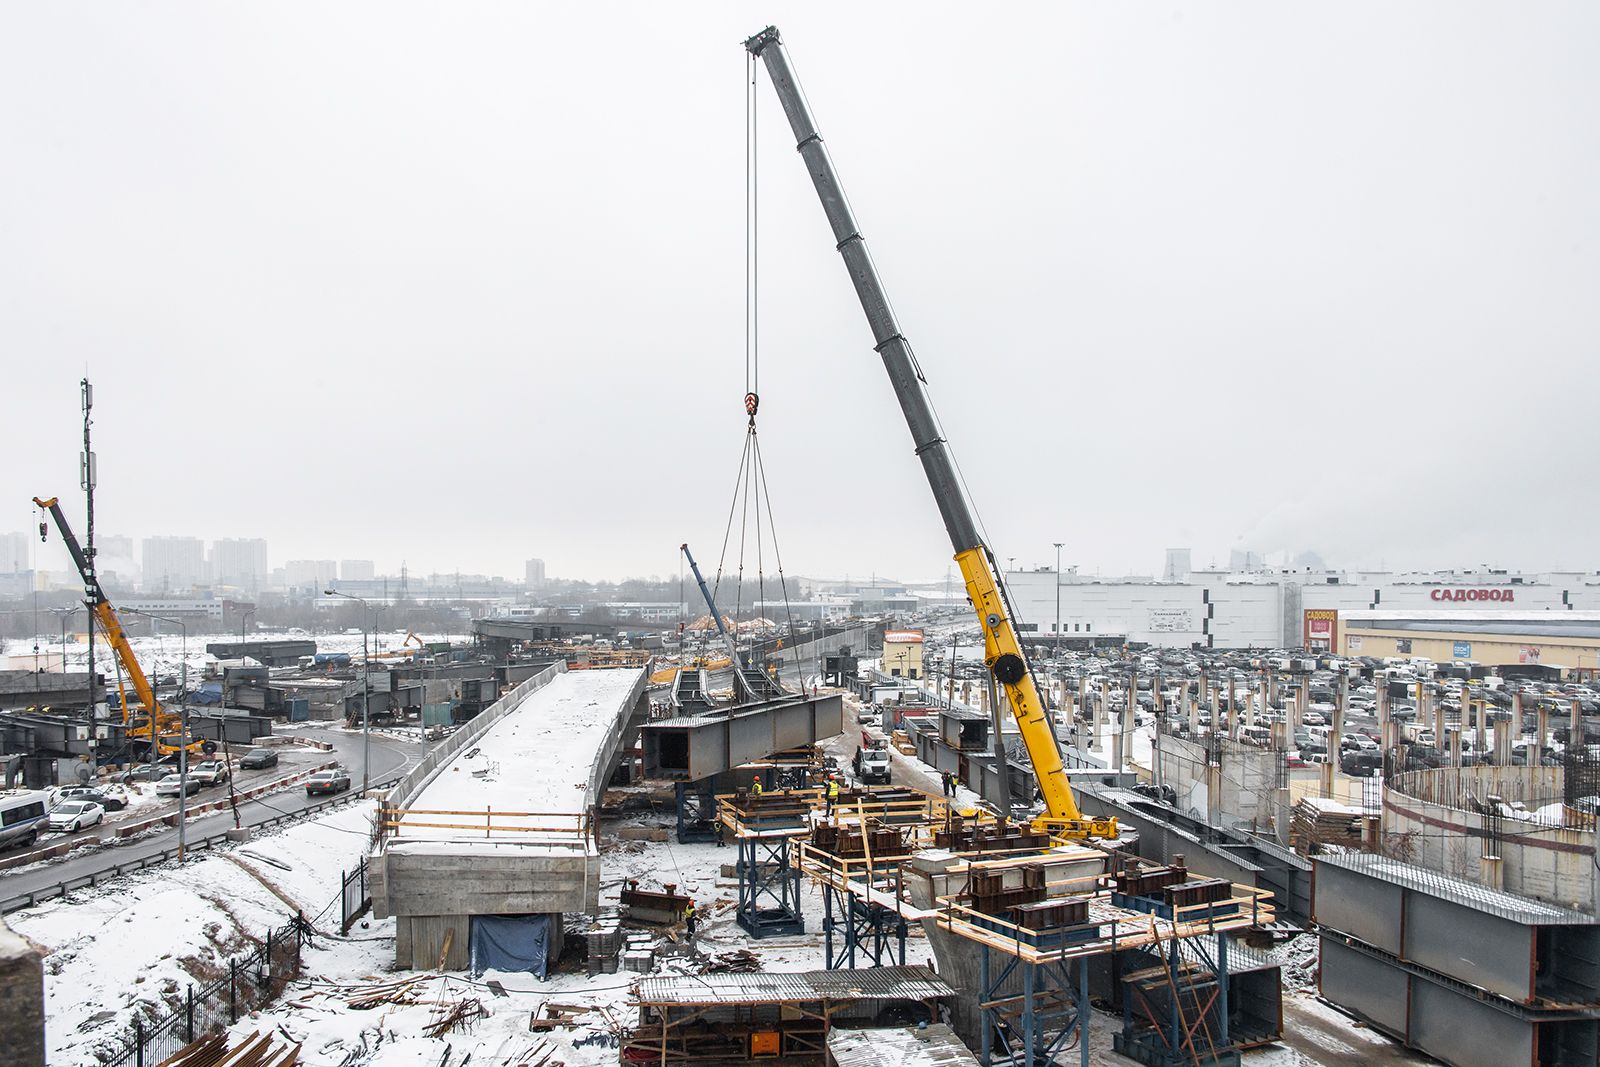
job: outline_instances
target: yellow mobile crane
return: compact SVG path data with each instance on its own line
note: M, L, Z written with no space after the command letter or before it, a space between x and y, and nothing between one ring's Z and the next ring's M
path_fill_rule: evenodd
M927 394L925 382L895 316L789 62L778 29L770 27L744 42L749 53L763 62L780 101L874 335L875 347L889 376L955 552L971 602L978 615L984 635L986 665L1005 692L1039 782L1046 811L1035 824L1064 836L1079 838L1116 838L1117 820L1085 817L1077 804L1037 686L1011 617L1010 607L992 555L983 542Z
M88 605L133 685L142 709L137 717L131 716L125 694L121 702L125 734L129 742L145 741L160 755L176 753L184 746L181 717L166 711L160 704L132 649L116 612L89 567L81 546L69 526L56 497L45 500L35 497L34 504L50 513L83 580ZM211 742L199 743L191 740L187 747L193 752L204 752L215 747Z

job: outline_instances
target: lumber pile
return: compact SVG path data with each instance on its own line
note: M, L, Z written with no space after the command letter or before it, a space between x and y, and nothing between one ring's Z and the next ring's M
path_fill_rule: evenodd
M1358 849L1362 846L1364 825L1366 817L1362 809L1327 799L1308 797L1298 802L1291 811L1289 845L1302 856L1314 855L1329 845Z
M230 1048L227 1032L220 1030L187 1045L157 1067L293 1067L299 1063L300 1044L282 1042L276 1034L254 1032Z

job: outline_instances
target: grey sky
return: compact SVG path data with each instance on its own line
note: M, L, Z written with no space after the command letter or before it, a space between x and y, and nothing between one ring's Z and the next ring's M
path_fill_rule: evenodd
M87 367L96 384L103 531L268 537L273 558L375 556L380 566L515 574L535 554L562 577L674 573L680 540L714 560L742 441L744 35L779 24L999 554L1043 564L1063 540L1066 560L1108 572L1157 570L1168 544L1225 562L1228 547L1315 548L1337 564L1594 566L1598 292L1600 288L1600 83L1592 59L1600 10L1589 4L892 5L888 4L11 4L0 10L0 323L10 455L0 470L0 531L30 524L29 496L76 491L77 381ZM949 549L824 220L762 76L762 427L786 567L792 573L943 574Z

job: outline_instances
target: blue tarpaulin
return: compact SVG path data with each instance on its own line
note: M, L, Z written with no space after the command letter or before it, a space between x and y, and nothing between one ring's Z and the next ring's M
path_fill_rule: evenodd
M543 914L512 916L472 916L470 926L470 964L473 975L480 975L488 970L532 973L542 979L546 977L552 928L552 916Z

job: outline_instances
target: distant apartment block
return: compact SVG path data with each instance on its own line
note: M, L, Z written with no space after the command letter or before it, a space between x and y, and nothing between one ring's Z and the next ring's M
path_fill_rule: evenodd
M375 577L375 563L370 560L344 559L339 562L339 578L344 581L372 581Z
M292 589L309 588L314 587L318 590L324 589L337 578L337 568L334 560L290 560L284 564L284 574L286 585Z
M203 540L191 537L163 536L145 538L141 544L142 567L142 586L148 592L163 592L188 589L205 580L207 573L205 548Z
M269 574L267 541L259 538L226 538L213 542L211 549L211 575L218 584L253 590L258 589L265 584Z

